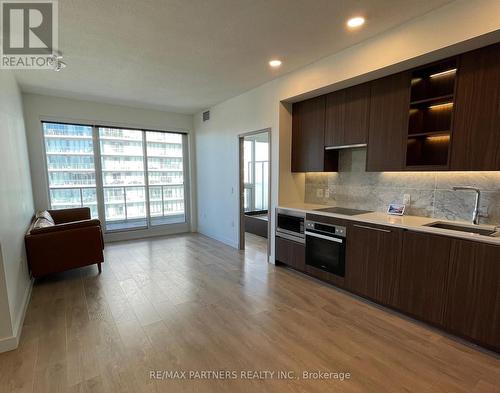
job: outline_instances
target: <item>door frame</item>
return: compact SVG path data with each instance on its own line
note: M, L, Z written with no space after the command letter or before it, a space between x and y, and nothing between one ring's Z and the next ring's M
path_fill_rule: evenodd
M268 185L268 226L267 249L267 253L268 259L271 254L271 202L272 180L272 129L270 127L264 129L238 134L238 188L239 192L238 197L238 212L239 216L238 223L238 231L239 235L238 240L238 250L245 250L245 227L244 222L245 218L244 211L244 156L243 145L245 137L264 133L268 133L268 150L269 162Z

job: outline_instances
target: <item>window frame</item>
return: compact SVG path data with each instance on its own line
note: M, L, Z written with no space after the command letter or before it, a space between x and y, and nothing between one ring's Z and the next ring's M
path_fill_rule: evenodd
M87 127L91 127L92 139L92 157L94 161L95 186L87 188L95 188L96 192L96 201L98 206L97 189L97 169L95 165L95 148L93 134L93 129L91 125L78 122L64 122L49 120L41 120L41 132L42 138L43 158L45 167L45 171L44 173L46 178L45 185L46 193L48 204L50 209L53 209L52 204L51 190L50 183L50 177L49 164L46 143L44 126L43 125L44 123L48 123L66 125ZM83 206L83 199L82 190L83 186L79 188L81 199L81 206ZM70 187L66 188L61 187L61 189L71 189Z
M48 161L44 128L44 123L51 123L89 127L92 129L92 136L95 182L98 217L102 224L105 240L111 241L145 237L171 233L187 232L191 231L191 211L190 162L190 135L188 131L181 129L156 129L152 127L147 128L114 123L98 122L89 122L62 120L50 117L40 117L41 137L45 178L44 185L49 208L53 207L50 193ZM103 176L100 146L99 128L109 128L142 131L142 141L145 183L146 207L147 211L146 216L147 226L138 228L130 228L114 230L107 230L105 225ZM182 135L182 159L184 218L184 222L151 225L148 170L147 160L148 162L146 132L156 132Z

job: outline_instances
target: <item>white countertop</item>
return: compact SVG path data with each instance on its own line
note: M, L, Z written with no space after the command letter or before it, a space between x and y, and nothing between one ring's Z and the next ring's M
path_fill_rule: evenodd
M281 204L277 207L303 212L332 217L359 222L390 226L426 233L443 235L457 238L488 243L500 246L500 237L494 237L464 232L424 226L437 221L449 223L494 230L494 226L488 225L482 225L476 226L469 223L455 221L450 221L433 218L407 215L401 216L395 216L380 212L374 212L361 214L353 216L317 211L317 209L327 208L332 206L302 203Z

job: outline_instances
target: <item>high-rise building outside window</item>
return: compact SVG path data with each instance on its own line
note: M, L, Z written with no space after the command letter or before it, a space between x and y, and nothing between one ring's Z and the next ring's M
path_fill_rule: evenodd
M269 160L269 147L268 132L254 134L256 135L245 136L243 143L243 156L244 208L245 212L264 211L268 209Z
M47 166L49 193L51 209L62 209L86 206L90 207L92 218L98 218L97 204L92 127L88 126L51 123L43 123L43 128Z
M186 222L185 203L185 190L184 153L185 135L176 133L56 123L43 122L50 203L52 209L86 206L91 208L92 217L99 217L104 223L106 231L114 231L135 229Z
M148 179L149 183L151 224L154 225L183 222L185 221L184 198L183 144L182 135L178 134L156 132L146 131Z

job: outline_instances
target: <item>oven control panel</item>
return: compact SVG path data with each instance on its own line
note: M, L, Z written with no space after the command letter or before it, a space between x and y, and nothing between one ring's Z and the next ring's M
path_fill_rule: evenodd
M334 235L342 237L346 237L346 227L342 226L323 223L320 222L307 220L305 224L306 230L310 230L326 234Z

